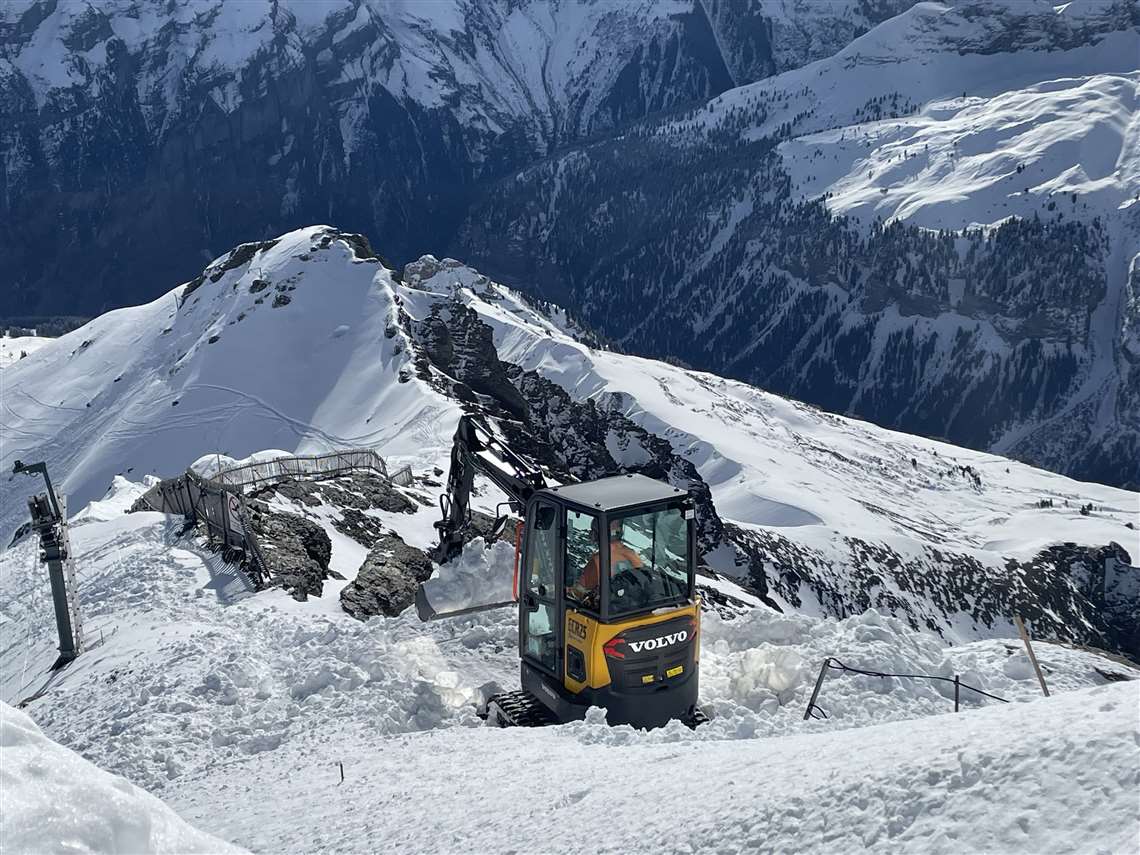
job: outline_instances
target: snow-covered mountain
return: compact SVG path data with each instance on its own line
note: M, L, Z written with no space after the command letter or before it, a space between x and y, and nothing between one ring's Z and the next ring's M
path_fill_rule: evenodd
M777 607L839 617L873 607L956 641L1008 633L1012 611L1021 610L1045 635L1117 649L1132 649L1128 597L1108 608L1105 566L1128 565L1136 555L1136 494L1045 473L1016 462L843 419L713 375L589 347L590 337L558 307L531 303L458 262L423 257L398 275L384 266L361 237L317 226L261 243L243 245L212 263L198 278L150 304L107 314L4 369L3 422L6 437L0 467L45 458L76 508L105 494L115 477L174 476L207 453L240 458L267 449L310 452L365 445L418 472L444 467L460 409L475 403L516 423L511 441L566 480L637 470L698 490L701 498L701 544L712 570L747 584ZM4 493L1 519L10 533L26 514L19 491ZM411 545L424 549L433 535L425 522ZM339 572L351 579L362 559Z
M389 251L405 261L448 239L478 181L505 174L570 142L609 131L651 113L688 106L741 83L827 55L911 0L838 0L824 4L787 0L434 0L251 0L247 2L126 0L89 4L43 0L14 0L0 5L0 213L9 227L0 237L0 250L8 259L0 305L3 314L95 312L157 296L152 279L185 280L208 259L239 241L326 218L384 239Z
M454 251L491 273L572 308L603 333L634 352L675 359L893 427L993 450L1078 476L1120 484L1140 484L1140 386L1135 339L1140 243L1140 127L1137 104L1140 10L1135 2L962 2L920 4L880 24L827 59L725 93L698 110L637 126L617 137L578 147L500 182L463 225Z
M914 4L907 0L675 0L656 2L457 0L430 4L351 0L226 3L122 1L93 5L19 0L0 6L0 209L5 221L0 313L97 311L154 297L236 242L324 220L373 236L399 264L441 247L503 281L566 306L627 351L674 359L892 427L1001 453L1079 477L1134 487L1140 482L1138 345L1136 60L1140 55L1140 8L1134 0L972 0Z

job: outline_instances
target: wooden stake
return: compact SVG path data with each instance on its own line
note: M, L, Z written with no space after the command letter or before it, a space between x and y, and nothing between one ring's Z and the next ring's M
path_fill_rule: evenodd
M1019 614L1014 614L1013 618L1021 638L1026 648L1028 656L1035 671L1038 680L1043 692L1044 696L1049 697L1050 694L1042 672L1031 645L1030 637Z

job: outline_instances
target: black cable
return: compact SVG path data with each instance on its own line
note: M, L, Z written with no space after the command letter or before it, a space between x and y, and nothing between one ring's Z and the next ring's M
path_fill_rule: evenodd
M968 689L982 695L1005 703L1009 703L1008 699L1001 698L977 688L948 677L931 675L907 674L900 674L872 671L850 667L834 657L829 657L831 663L826 666L835 670L843 670L869 676L937 680L952 683L956 682L959 687Z

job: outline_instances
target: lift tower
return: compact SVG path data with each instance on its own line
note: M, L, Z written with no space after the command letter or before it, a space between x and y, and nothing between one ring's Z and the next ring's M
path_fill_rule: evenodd
M77 597L77 589L71 552L65 503L60 501L55 492L44 462L26 465L17 459L12 474L42 474L47 490L28 499L32 525L40 540L40 560L47 563L59 638L59 656L51 670L56 670L73 661L82 650L82 626Z

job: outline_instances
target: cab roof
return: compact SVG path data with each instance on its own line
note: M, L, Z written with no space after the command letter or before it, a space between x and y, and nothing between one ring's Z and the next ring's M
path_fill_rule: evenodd
M642 505L648 505L685 497L687 492L666 483L638 474L628 474L608 477L589 482L551 487L550 491L562 499L602 512L614 511Z

